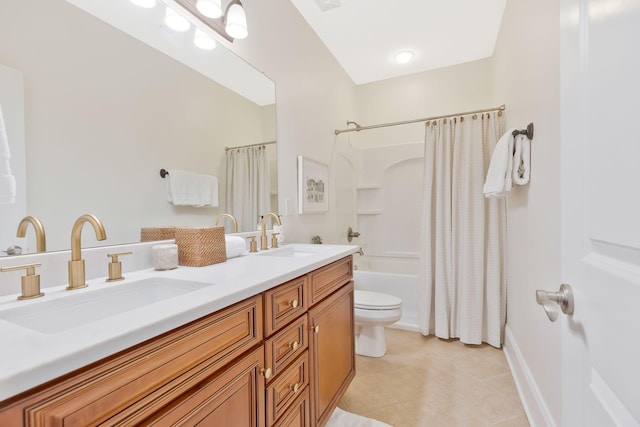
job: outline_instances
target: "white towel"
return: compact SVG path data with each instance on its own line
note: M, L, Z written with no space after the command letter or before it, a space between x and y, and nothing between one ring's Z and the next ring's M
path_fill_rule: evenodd
M165 178L166 180L167 200L174 205L181 205L194 206L199 205L200 201L198 178L197 174L193 172L179 170L173 169L168 170L169 174Z
M218 182L217 177L211 175L197 174L198 181L199 203L197 206L201 207L210 206L218 206Z
M245 239L239 236L229 236L225 235L226 248L226 252L227 258L232 258L242 255L246 250L246 244Z
M1 107L0 105L0 204L14 204L16 195L16 185L15 178L11 172L10 161L11 156L9 146L7 134Z
M515 151L513 159L513 183L520 185L524 185L528 183L530 178L530 144L531 142L526 135L519 134L515 140Z
M511 190L512 183L513 153L514 138L512 132L516 129L509 129L498 141L494 149L483 189L486 198L498 198L505 197L507 192Z

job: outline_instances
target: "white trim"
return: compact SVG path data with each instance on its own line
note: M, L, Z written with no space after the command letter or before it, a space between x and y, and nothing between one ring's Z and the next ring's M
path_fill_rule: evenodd
M529 422L532 427L540 426L551 427L556 427L557 425L554 421L548 408L545 403L541 393L536 384L535 380L528 367L516 341L507 325L505 331L504 353L508 363L521 400Z

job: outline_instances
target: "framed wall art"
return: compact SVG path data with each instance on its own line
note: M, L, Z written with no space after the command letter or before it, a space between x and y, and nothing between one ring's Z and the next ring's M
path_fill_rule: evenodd
M327 165L315 161L298 155L298 210L300 214L318 213L327 212L328 208L329 170Z

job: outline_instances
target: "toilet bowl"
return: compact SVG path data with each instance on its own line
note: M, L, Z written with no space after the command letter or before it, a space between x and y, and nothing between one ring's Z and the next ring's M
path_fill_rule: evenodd
M384 331L384 327L392 324L400 320L402 313L402 300L397 297L383 293L360 290L354 290L354 309L356 333L356 353L360 355L371 357L382 357L386 352L386 344Z

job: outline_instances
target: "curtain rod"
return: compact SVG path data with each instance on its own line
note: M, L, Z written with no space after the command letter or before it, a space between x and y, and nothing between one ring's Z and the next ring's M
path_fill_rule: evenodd
M334 131L335 135L342 133L372 129L407 124L421 122L465 115L495 111L501 111L505 110L505 103L497 107L479 110L470 111L458 113L431 117L411 120L387 123L367 126L361 126L353 121L347 121L347 125L353 124L357 127L338 130Z
M267 145L274 144L278 141L273 140L275 141L269 141L260 143L244 145L240 146L230 147L225 147L225 151L228 151L234 149L244 148L256 146Z

